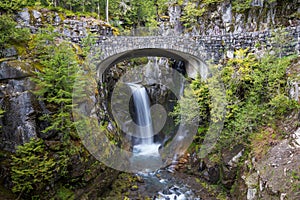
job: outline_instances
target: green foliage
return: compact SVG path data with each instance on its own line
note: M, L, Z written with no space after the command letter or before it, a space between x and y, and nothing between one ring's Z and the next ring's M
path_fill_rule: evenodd
M55 44L53 35L50 35L46 33L42 33L36 36L36 43L33 47L35 52L40 60L41 65L43 66L43 70L36 73L36 77L31 79L36 83L36 91L33 92L40 97L38 98L45 102L51 113L45 115L41 118L51 123L49 127L42 131L45 133L50 131L54 131L63 135L63 137L76 136L72 119L71 111L72 107L72 97L73 85L76 78L76 74L79 70L79 61L71 45L67 42L63 42L59 44ZM41 45L46 42L49 45Z
M54 32L54 28L50 26L46 28L41 28L37 34L33 35L32 34L32 39L29 43L29 49L31 52L32 56L38 59L38 63L39 62L44 59L46 59L50 56L49 53L52 53L53 46L55 46L55 38L59 37L58 33Z
M166 15L167 13L167 12L170 2L169 0L157 0L156 3L157 9L158 9L157 11L158 15Z
M300 189L300 166L297 170L293 170L289 173L292 181L291 180L292 184L292 190L299 193Z
M227 112L225 123L225 127L221 135L221 141L226 145L234 143L242 143L247 142L249 135L258 129L261 125L266 125L274 119L282 116L289 111L296 108L296 103L292 100L288 98L288 94L286 92L287 83L286 70L290 63L293 57L288 57L280 58L273 55L267 54L260 60L246 50L238 50L236 54L235 58L229 60L224 67L222 71L222 78L224 82L226 91L226 97L228 101Z
M246 11L246 10L250 9L252 0L234 0L232 1L233 9L234 11L239 12L241 13Z
M71 200L75 199L74 197L74 193L69 189L62 186L63 187L60 187L57 193L57 198L60 200Z
M60 144L63 148L61 150L54 152L49 150L42 139L31 139L30 142L18 147L15 155L12 156L11 171L12 182L14 183L12 190L15 193L20 193L20 197L24 193L26 196L35 194L40 192L44 190L46 186L47 186L54 182L54 179L61 177L68 177L68 168L70 164L70 157L74 152L75 148L71 145L67 146Z
M206 4L210 4L223 2L225 0L203 0L203 3Z
M12 158L12 175L12 181L14 185L12 189L14 193L27 193L33 190L39 190L43 189L46 185L50 183L54 177L54 173L56 169L56 164L55 160L50 157L48 153L45 149L45 145L43 140L37 139L32 139L31 141L23 145L18 147L16 154Z
M1 0L0 3L0 11L4 11L9 12L17 11L26 6L29 6L34 5L35 1L33 0Z
M273 48L270 52L266 52L262 59L256 56L247 49L240 49L235 52L235 57L226 61L224 66L211 66L210 69L214 71L214 76L210 77L204 82L198 79L194 80L191 84L192 90L186 90L183 98L179 100L181 108L177 106L172 114L174 116L179 116L177 120L186 119L192 121L198 117L201 117L199 132L195 139L193 146L198 150L207 129L209 121L217 122L222 120L222 112L218 109L222 103L226 103L226 113L224 121L224 126L216 150L220 150L224 147L233 146L237 144L248 144L249 136L263 126L267 126L275 120L280 118L289 112L300 107L298 103L288 97L288 89L286 72L294 57L292 56L279 57L280 52ZM222 91L213 86L217 84L219 80L223 80L225 96L222 96ZM196 96L197 102L193 102L192 96Z
M17 24L14 20L13 22L12 16L8 15L0 15L0 49L4 48L7 44L21 43L29 40L29 30L27 29L20 28L16 28Z
M278 56L283 58L284 52L286 49L286 47L288 47L294 42L294 38L290 35L288 33L285 29L286 28L278 27L277 29L272 32L272 38L271 36L270 42L272 43L272 47L271 48L274 54L275 53Z
M178 124L181 122L188 123L192 123L199 120L204 121L208 120L209 112L209 106L211 102L209 95L208 85L204 82L197 78L198 79L192 81L191 84L191 88L187 88L184 92L184 97L179 100L178 102L178 106L175 107L174 111L169 114L174 117L179 116L180 116L180 118L176 118L176 123Z
M81 44L82 46L83 56L87 56L90 52L92 48L95 44L96 43L96 39L92 34L88 34L88 36L82 39Z
M110 6L110 10L114 11L113 14L112 19L116 24L120 24L120 26L126 29L135 28L141 26L156 26L156 20L158 9L157 5L155 5L154 1L148 0L144 1L138 0L131 1L127 0L123 0L121 1L111 1L109 5Z
M198 19L205 11L205 7L200 8L196 6L196 3L190 2L188 2L186 6L183 9L183 13L180 19L183 24L186 28L188 28L195 25L196 24Z

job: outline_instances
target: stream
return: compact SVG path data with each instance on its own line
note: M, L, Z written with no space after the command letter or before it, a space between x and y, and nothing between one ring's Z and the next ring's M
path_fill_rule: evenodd
M145 191L146 189L148 194L149 193L155 194L151 196L154 200L199 200L201 199L193 190L190 185L189 185L182 179L177 178L173 173L171 173L167 170L158 170L157 172L151 173L139 173L138 175L142 177L145 183Z
M176 178L174 175L174 170L172 165L164 170L156 170L155 172L151 172L151 169L155 169L156 165L158 168L162 163L159 152L159 147L161 144L154 142L152 121L151 117L150 108L149 98L147 94L146 90L142 85L130 83L129 85L131 88L133 95L133 99L135 114L135 120L138 126L136 131L139 136L139 140L133 146L133 156L131 159L131 164L145 166L145 162L149 168L144 170L146 172L141 172L136 175L140 176L144 181L144 187L145 193L149 193L153 200L200 200L201 198L197 196L188 184L184 183L184 181ZM173 163L176 163L176 158L175 156Z

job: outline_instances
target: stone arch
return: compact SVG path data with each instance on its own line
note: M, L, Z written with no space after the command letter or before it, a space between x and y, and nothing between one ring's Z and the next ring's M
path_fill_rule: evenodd
M99 76L108 68L117 63L128 58L141 57L153 56L173 58L176 60L181 60L185 62L186 69L188 77L195 78L199 73L203 79L206 79L208 72L208 68L206 62L209 58L208 54L204 50L204 48L193 40L185 37L114 37L108 39L100 44L101 53L100 62L97 68L98 76L101 82L103 78Z

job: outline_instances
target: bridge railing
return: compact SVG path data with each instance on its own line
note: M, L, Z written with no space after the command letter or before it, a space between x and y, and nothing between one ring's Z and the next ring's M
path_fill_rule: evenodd
M135 48L135 44L139 45L144 42L163 43L170 46L171 44L177 46L187 46L190 44L189 48L194 48L201 47L200 49L209 53L216 61L222 58L226 51L233 51L242 48L247 48L254 49L261 45L263 48L267 48L278 45L274 43L271 39L276 32L288 32L285 39L290 38L290 42L281 46L286 55L293 53L300 53L300 25L295 27L288 27L284 29L264 30L265 31L248 32L236 34L214 35L205 36L195 35L161 35L160 29L152 28L137 29L127 34L118 36L96 36L97 45L103 47L112 45L117 49L119 44L122 49L127 43L131 48ZM73 37L71 41L79 43L82 37Z
M287 27L283 29L273 29L251 32L232 33L216 35L194 35L196 34L185 35L179 34L172 30L167 33L164 33L164 30L160 28L145 27L143 28L133 29L126 32L122 32L119 36L115 36L111 34L94 36L98 41L101 40L105 41L110 39L117 38L121 39L123 37L137 37L135 38L142 37L165 37L188 38L193 40L197 42L206 41L230 40L233 41L251 39L256 38L260 39L267 38L271 38L273 33L274 32L278 32L278 30L283 30L287 32L289 37L290 35L296 39L300 38L300 26L296 26L292 27ZM81 40L86 37L82 36L71 36L71 40L75 42L81 41Z

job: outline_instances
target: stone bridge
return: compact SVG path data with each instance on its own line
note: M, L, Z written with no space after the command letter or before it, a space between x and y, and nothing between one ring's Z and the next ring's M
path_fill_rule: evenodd
M98 68L100 73L108 67L113 65L127 58L152 56L156 56L173 58L177 60L181 60L185 62L186 69L188 76L193 77L198 73L203 74L195 69L206 69L206 63L210 61L217 63L221 59L226 57L233 57L234 50L242 48L247 48L260 50L276 45L270 39L274 31L266 30L268 31L253 32L237 34L233 34L209 36L193 36L188 37L182 36L124 36L98 37L98 44L101 49L101 62ZM295 52L299 54L300 46L300 26L296 27L289 27L284 30L288 33L289 42L285 45L283 47L285 54L289 54Z

